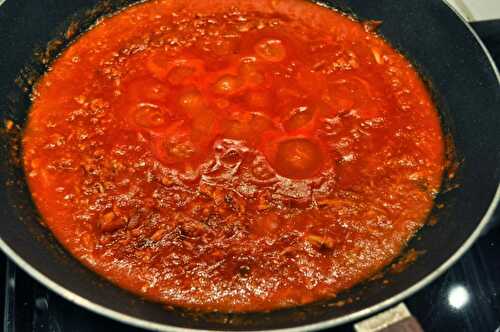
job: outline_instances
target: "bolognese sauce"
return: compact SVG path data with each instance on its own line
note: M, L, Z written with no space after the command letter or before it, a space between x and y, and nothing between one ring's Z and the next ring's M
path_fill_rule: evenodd
M45 223L69 252L90 268L120 286L155 301L197 309L227 311L258 311L298 305L331 297L372 276L398 256L409 239L422 226L439 189L444 163L443 142L438 115L423 81L409 62L373 31L373 24L362 24L338 12L299 0L153 0L128 8L101 21L66 49L37 83L24 139L24 165L32 195Z

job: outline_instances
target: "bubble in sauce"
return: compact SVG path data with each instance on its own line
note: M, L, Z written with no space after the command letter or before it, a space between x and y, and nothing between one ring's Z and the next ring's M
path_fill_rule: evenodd
M314 112L309 108L305 106L301 106L296 108L292 110L291 114L288 119L284 122L284 126L287 131L292 131L297 130L304 127L309 124L310 124L314 116Z
M226 95L230 95L236 93L240 89L242 81L237 77L233 75L226 75L219 78L219 79L215 84L213 88L215 93L220 94Z
M199 91L195 90L189 90L180 95L178 102L180 106L184 109L188 111L196 110L201 108L205 105L204 104L203 98Z
M149 128L153 128L161 126L165 124L165 117L160 107L154 104L148 103L142 103L138 104L133 117L136 124L142 127Z
M254 49L257 55L261 58L266 61L273 62L279 62L283 61L286 57L287 52L285 47L283 43L280 39L268 38L262 40L255 45Z
M278 143L274 167L280 175L290 178L300 179L312 177L320 168L323 162L322 152L318 145L306 138L294 138Z

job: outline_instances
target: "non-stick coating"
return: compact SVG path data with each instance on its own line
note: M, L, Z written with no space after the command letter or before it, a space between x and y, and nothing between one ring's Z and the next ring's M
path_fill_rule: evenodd
M12 139L6 135L1 135L0 180L0 247L23 268L48 286L68 299L96 312L142 327L169 330L183 328L230 330L294 328L298 330L309 330L340 324L374 312L407 296L434 278L453 262L472 241L486 221L484 217L493 201L498 200L500 123L500 92L498 74L478 41L470 30L446 4L437 0L377 0L329 1L330 5L355 14L361 19L384 20L380 31L391 43L409 57L429 82L442 116L447 133L453 136L459 163L457 177L454 182L458 187L441 195L439 199L445 207L434 213L438 220L437 225L425 227L408 247L427 252L403 272L385 276L390 282L373 281L341 295L330 303L344 299L354 299L340 307L323 303L269 313L235 315L215 314L206 315L189 313L178 309L167 311L159 305L145 302L105 281L82 266L62 249L47 230L40 225L19 165L12 161ZM29 91L34 78L45 70L40 61L51 57L69 41L60 34L73 22L78 31L87 28L100 15L111 12L131 1L63 0L7 0L0 9L0 120L13 119L19 126L23 127L29 105ZM58 41L51 43L50 51L40 54L33 60L34 50L45 50L48 42L56 37Z

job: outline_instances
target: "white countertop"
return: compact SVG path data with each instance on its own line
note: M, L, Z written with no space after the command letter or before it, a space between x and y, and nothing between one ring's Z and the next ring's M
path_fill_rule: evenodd
M480 21L485 20L500 19L500 0L447 0L450 4L454 6L468 21Z

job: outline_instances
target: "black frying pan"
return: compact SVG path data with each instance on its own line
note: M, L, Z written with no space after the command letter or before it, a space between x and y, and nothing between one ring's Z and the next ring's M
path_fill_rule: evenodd
M84 267L63 250L47 229L40 225L36 210L31 200L19 162L22 153L18 148L20 132L16 130L0 135L0 248L13 260L33 277L64 297L90 310L132 325L159 330L182 331L186 329L246 330L283 329L290 331L314 330L345 323L376 312L405 298L429 283L454 263L472 244L489 220L500 197L500 94L499 75L485 49L472 30L441 0L349 0L327 1L323 3L355 15L361 19L384 20L380 33L412 61L428 81L441 114L443 126L455 145L449 144L449 154L458 168L454 179L446 181L438 200L444 207L433 212L437 225L424 227L408 246L426 253L400 274L386 274L387 284L375 279L342 294L336 300L267 313L241 314L200 314L178 309L165 310L162 306L144 301L112 285ZM34 82L45 69L47 65L75 36L65 33L69 27L78 34L88 28L98 18L133 2L129 0L7 0L0 8L0 120L12 119L22 129L29 106L29 93ZM334 305L344 299L345 306Z

